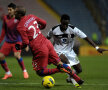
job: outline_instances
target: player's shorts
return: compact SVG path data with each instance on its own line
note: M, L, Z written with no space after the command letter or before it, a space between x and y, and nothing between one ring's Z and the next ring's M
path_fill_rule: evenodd
M62 54L64 54L66 56L70 63L70 66L76 65L80 63L80 62L77 56L73 50L71 52L63 51L57 52L59 56Z
M11 43L5 42L4 43L1 48L0 51L1 54L2 52L5 56L9 55L9 54L11 51L16 52L20 52L21 54L21 50L16 50L15 45L16 44L20 44L21 46L22 42Z
M52 43L48 40L45 40L45 43L42 44L41 47L35 50L35 49L32 51L34 52L33 55L34 56L32 62L32 63L34 70L38 71L39 70L43 70L41 69L47 68L48 63L49 64L52 64L57 65L58 62L60 62L60 59L57 54L53 47ZM33 48L35 48L39 47L35 45Z

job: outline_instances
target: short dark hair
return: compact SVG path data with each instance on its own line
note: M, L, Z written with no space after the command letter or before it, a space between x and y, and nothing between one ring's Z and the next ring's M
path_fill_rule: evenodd
M16 5L13 3L11 3L7 6L14 9L16 8Z
M20 14L22 15L20 16L25 16L26 12L26 9L22 6L18 6L16 7L17 9L17 13Z
M65 14L64 13L61 17L61 21L64 20L70 20L70 19L69 15Z

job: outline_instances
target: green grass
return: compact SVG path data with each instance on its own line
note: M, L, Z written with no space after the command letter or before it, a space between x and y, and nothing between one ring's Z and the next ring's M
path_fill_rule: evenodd
M81 78L85 80L85 82L80 90L108 90L108 60L108 56L91 56L87 57L79 57L83 70L83 71L80 75ZM7 57L6 59L8 66L10 69L13 75L13 77L6 80L0 80L0 90L48 90L41 85L42 79L42 77L39 77L32 68L32 57L23 57L25 64L26 67L28 71L30 78L28 79L23 79L22 71L14 57ZM56 82L55 86L50 90L79 90L78 88L73 88L75 87L71 84L66 83L65 78L66 80L67 75L63 73L59 73L52 75L54 78ZM4 72L2 68L0 66L0 78L2 78L3 77L5 72ZM53 65L49 66L52 67L53 67Z

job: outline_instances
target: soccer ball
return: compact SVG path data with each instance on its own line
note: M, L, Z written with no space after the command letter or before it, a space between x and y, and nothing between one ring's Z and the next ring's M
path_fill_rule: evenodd
M46 88L50 88L54 86L55 85L55 81L53 77L51 76L45 76L42 81L42 85Z

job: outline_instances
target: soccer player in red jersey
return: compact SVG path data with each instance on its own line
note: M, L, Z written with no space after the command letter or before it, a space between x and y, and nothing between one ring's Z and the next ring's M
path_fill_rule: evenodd
M82 84L83 82L83 80L79 79L81 78L77 76L72 70L69 66L61 62L61 61L54 49L52 43L41 33L40 29L44 29L46 25L46 21L45 21L42 19L38 18L38 17L33 15L29 15L25 16L26 11L24 7L20 6L16 8L15 14L15 18L19 20L19 23L17 27L18 32L21 34L22 40L22 44L21 46L18 44L15 45L17 50L23 49L25 47L29 44L30 46L31 52L32 50L33 58L32 63L34 67L34 69L39 76L44 76L54 74L58 72L62 72L63 71L67 73L72 77L79 83L77 84ZM47 66L48 64L52 64L51 63L57 66L57 68L52 69L48 69Z
M9 69L5 60L5 56L9 55L9 54L12 50L14 53L14 55L18 62L23 72L24 77L25 79L29 77L29 76L25 67L24 64L23 60L21 56L21 50L16 50L15 48L15 44L21 44L22 42L21 37L17 30L16 29L17 25L19 21L16 19L15 18L14 12L16 7L16 5L12 3L11 2L8 6L8 15L5 15L3 18L3 25L1 34L0 39L0 44L4 38L5 36L5 41L3 45L0 50L0 63L3 68L5 71L6 72L3 78L1 79L6 79L12 77L12 74ZM28 48L27 46L26 50Z

